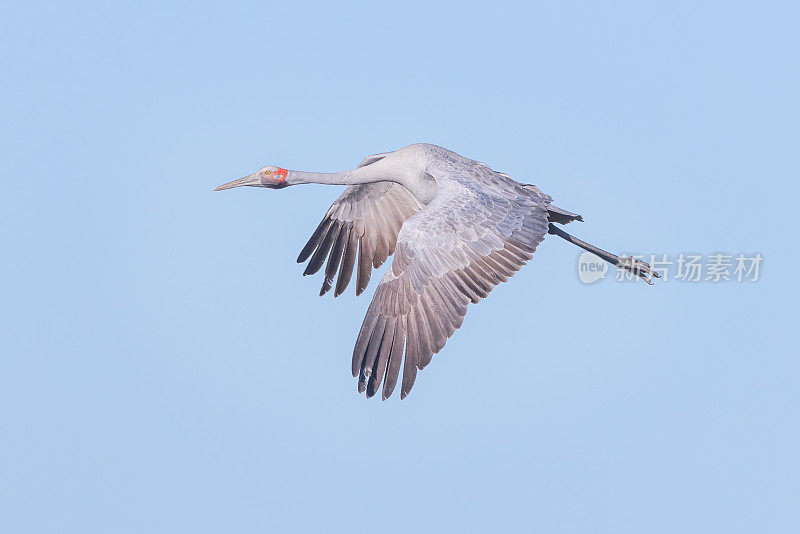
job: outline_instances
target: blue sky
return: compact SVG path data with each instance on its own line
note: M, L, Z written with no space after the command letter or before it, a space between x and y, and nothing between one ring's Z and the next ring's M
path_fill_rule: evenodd
M0 529L4 532L487 532L797 532L799 413L794 234L798 185L798 8L790 2L624 2L339 4L292 2L67 4L7 3L0 24L0 136L2 276L0 406ZM468 313L464 326L421 374L408 400L359 398L349 370L352 345L372 293L318 298L319 277L303 277L295 257L339 190L321 186L211 193L212 187L268 164L309 171L350 169L365 156L415 142L437 143L537 185L587 222L570 228L577 236L616 252L763 254L764 260L757 283L580 283L576 273L577 249L551 236L528 266Z

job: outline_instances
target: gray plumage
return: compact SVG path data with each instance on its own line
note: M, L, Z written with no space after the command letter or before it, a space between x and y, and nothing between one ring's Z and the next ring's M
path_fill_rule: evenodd
M393 253L395 258L375 291L355 343L352 359L352 375L358 378L358 390L371 397L381 388L383 400L390 396L397 385L402 367L401 399L409 394L418 374L444 346L448 338L461 326L469 304L481 301L498 284L506 281L522 268L548 233L556 234L645 279L658 275L645 262L619 257L584 243L552 225L584 220L580 215L552 206L552 198L533 185L518 183L506 174L435 145L419 144L365 158L355 170L329 174L288 171L275 167L265 167L254 174L217 188L222 189L244 185L278 188L301 183L323 183L348 185L340 197L333 203L296 260L300 263L308 261L304 274L315 274L325 265L321 296L335 286L334 297L344 292L356 270L356 295L360 295L369 283L372 269L380 267ZM283 173L285 180L275 180L274 175Z

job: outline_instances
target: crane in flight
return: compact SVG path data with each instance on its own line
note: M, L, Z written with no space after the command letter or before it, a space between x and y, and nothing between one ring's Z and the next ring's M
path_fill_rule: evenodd
M506 174L441 147L429 144L414 144L395 151L367 156L356 169L330 173L295 171L269 165L248 176L220 185L215 191L245 186L279 189L289 186L310 183L348 186L332 205L297 258L298 263L309 261L303 275L315 274L325 265L321 296L334 287L334 297L342 293L356 271L355 291L358 296L366 289L372 272L394 253L394 260L375 291L356 341L352 359L352 375L358 378L358 391L371 398L382 387L383 400L394 392L402 367L401 399L408 395L418 374L444 346L448 338L461 326L469 304L481 301L498 284L506 281L526 263L547 234L558 236L647 281L660 275L648 264L635 258L617 256L580 240L554 225L583 220L581 216L554 206L551 198L533 185L519 183Z

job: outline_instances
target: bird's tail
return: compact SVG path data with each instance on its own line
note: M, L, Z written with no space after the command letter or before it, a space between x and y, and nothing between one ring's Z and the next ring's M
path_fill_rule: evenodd
M566 224L575 221L583 222L582 216L557 207L552 205L548 206L548 218L551 223Z
M552 205L547 206L549 223L567 224L574 221L584 222L582 216ZM545 199L548 203L552 201L552 198L548 195L544 194L538 187L532 184L521 184L522 188L530 192L537 197Z

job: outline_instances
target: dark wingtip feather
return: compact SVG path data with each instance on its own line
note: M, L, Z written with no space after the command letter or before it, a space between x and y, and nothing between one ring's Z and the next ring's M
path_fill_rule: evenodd
M314 274L320 270L325 260L340 232L343 224L338 222L331 225L331 226L320 245L313 254L304 272L304 275L310 274Z
M320 296L328 292L331 288L342 258L343 251L345 244L349 239L350 226L346 225L340 225L338 234L332 247L324 273L324 278Z
M404 316L398 320L396 328L395 336L392 342L392 346L387 365L386 373L382 390L382 400L388 399L392 394L395 388L399 375L405 346L407 333L406 328L406 317Z
M361 371L367 347L378 317L377 315L370 315L368 309L368 314L365 318L360 330L354 347L351 368L353 378L359 376Z
M358 237L357 233L353 228L353 223L348 223L347 227L347 238L342 255L342 260L334 293L334 299L344 292L350 282L355 264L358 247Z
M298 256L296 260L298 264L302 263L306 261L313 251L316 244L313 235L310 241L308 242Z
M397 329L397 319L391 316L387 321L382 339L380 342L380 346L368 384L367 391L368 397L374 396L380 388L385 376L389 358L392 350Z
M327 232L328 228L332 223L332 219L326 216L320 223L300 253L297 259L297 263L302 263L307 260L320 243L321 237L323 237L323 232Z
M334 290L333 296L336 298L343 293L344 290L346 286L345 284L345 287L340 287L340 282L342 278L342 274L340 272L339 277L337 280L337 284Z
M323 296L331 289L332 285L332 280L328 278L327 274L324 278L319 295L319 296Z

